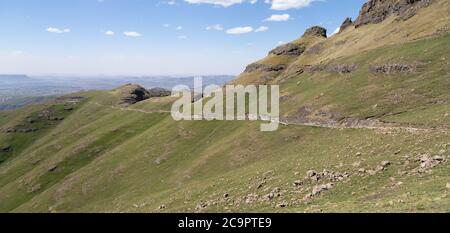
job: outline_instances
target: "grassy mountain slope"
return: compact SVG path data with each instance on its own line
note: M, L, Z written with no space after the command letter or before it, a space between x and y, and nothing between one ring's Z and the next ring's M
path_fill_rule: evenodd
M267 67L282 65L283 70L245 72L232 83L238 84L261 83L280 84L282 95L281 106L282 118L290 125L282 125L277 132L259 132L259 122L237 121L174 121L168 112L174 99L170 97L152 98L127 107L120 105L121 94L118 90L77 93L75 102L73 96L43 105L36 105L17 110L0 112L0 159L0 212L208 212L246 211L283 212L375 212L396 211L419 212L450 212L449 182L450 116L450 65L449 2L444 0L437 0L404 22L393 16L380 23L349 28L329 38L306 36L292 42L305 47L305 52L299 56L271 55L259 62ZM314 123L323 127L309 127L307 123ZM19 129L35 129L29 133Z

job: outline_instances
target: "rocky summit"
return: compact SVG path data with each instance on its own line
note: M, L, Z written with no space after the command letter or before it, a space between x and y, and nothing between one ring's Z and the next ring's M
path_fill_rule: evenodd
M163 97L170 96L171 92L165 89L161 88L153 88L148 90L141 86L137 84L128 84L123 86L116 89L115 91L120 93L121 103L127 105L131 105L141 101L156 97Z
M327 30L325 28L318 26L314 26L308 29L307 29L303 35L303 37L313 36L320 37L327 37Z
M150 98L150 94L148 90L141 86L136 84L127 84L117 89L121 94L122 95L121 99L123 104L134 104L136 103L147 99Z

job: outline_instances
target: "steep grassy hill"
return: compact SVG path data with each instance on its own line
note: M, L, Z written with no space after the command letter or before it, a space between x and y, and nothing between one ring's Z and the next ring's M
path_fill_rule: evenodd
M260 122L238 121L173 121L169 112L174 97L155 97L129 105L123 105L124 89L79 93L44 104L0 113L0 212L306 212L450 212L450 176L448 163L450 152L450 15L450 3L445 0L423 1L407 1L413 4L392 8L395 0L376 0L369 11L364 6L360 18L337 34L326 39L322 28L314 27L297 40L270 52L269 56L251 65L232 83L239 84L280 84L282 121L287 123L274 132L259 132ZM378 12L389 12L385 18L379 18Z

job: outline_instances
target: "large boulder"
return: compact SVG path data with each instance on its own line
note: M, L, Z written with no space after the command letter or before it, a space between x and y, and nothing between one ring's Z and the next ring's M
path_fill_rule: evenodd
M356 21L355 22L355 27L359 27L363 25L380 23L390 16L395 15L400 16L401 19L405 20L415 15L418 9L426 7L431 4L434 0L370 0L364 4Z
M303 37L312 36L318 37L322 37L326 38L327 36L327 30L325 28L318 26L314 26L306 30L303 36Z

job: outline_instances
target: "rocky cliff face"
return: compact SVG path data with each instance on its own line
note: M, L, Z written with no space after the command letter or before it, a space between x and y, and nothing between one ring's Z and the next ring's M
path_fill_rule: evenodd
M288 56L293 59L302 55L308 49L307 45L304 41L296 41L298 42L284 44L270 51L268 55L279 56ZM266 73L278 73L284 71L288 66L288 64L263 64L259 62L255 62L247 66L244 73L261 72ZM301 38L309 37L326 38L327 36L327 29L317 26L312 27L307 29ZM312 53L311 51L308 52Z
M269 52L269 54L277 55L296 56L300 56L305 50L305 46L303 45L296 44L290 43L286 43L288 44L282 45Z
M434 0L370 0L364 4L360 12L359 16L355 22L355 27L360 27L360 26L373 23L373 24L380 23L388 17L392 15L396 15L405 20L415 15L418 9L426 7L431 4Z

